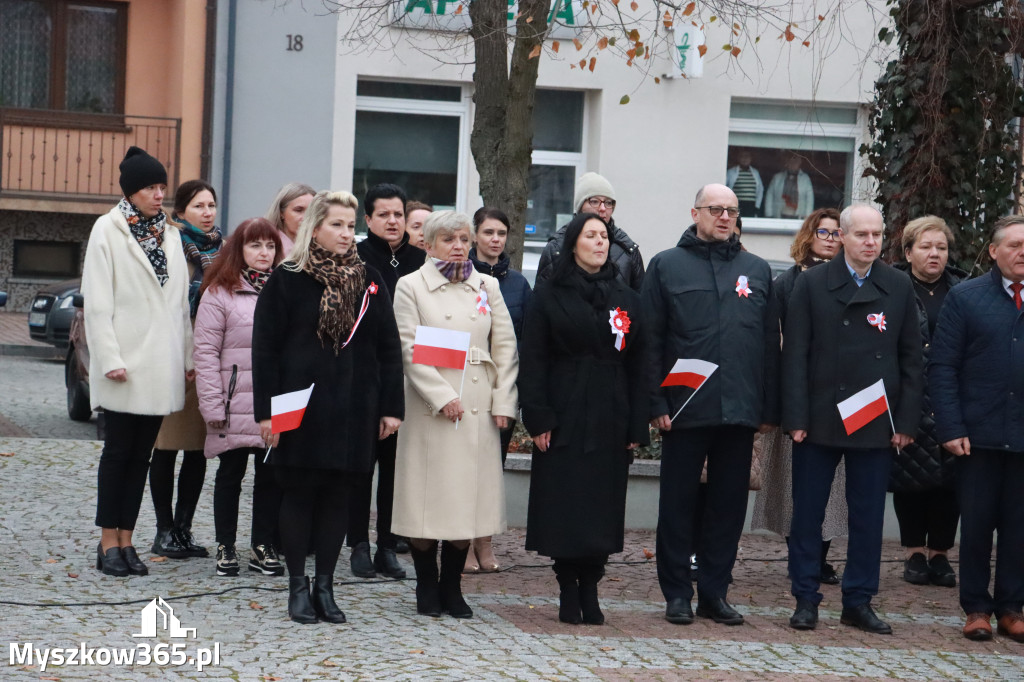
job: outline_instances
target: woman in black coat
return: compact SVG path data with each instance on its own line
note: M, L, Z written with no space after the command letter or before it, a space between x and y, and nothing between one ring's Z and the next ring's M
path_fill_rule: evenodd
M554 559L554 569L560 588L559 620L565 622L603 624L596 588L609 555L623 550L625 502L631 448L650 442L647 421L649 410L644 381L644 334L639 295L615 278L615 265L607 261L609 246L607 225L595 214L586 213L577 216L568 224L564 249L556 262L552 278L538 285L528 311L521 346L520 398L524 423L534 441L526 548Z
M378 271L362 262L353 246L357 200L348 192L320 192L314 197L301 224L291 258L280 266L265 284L256 307L253 332L254 413L265 441L276 448L270 460L283 491L280 516L280 535L290 579L289 616L298 623L314 623L318 618L335 623L345 623L345 617L335 604L332 589L333 575L346 530L348 501L353 484L373 471L374 443L396 432L404 415L401 346L389 296ZM308 388L314 384L300 427L280 434L272 432L271 397ZM316 552L316 567L312 591L304 570L309 548Z
M954 484L954 455L943 448L937 437L927 382L925 383L921 422L914 441L894 456L889 488L893 493L893 506L900 526L901 543L905 549L904 580L913 584L952 587L956 586L956 575L946 556L954 544L960 516ZM931 340L945 296L967 274L948 265L949 250L953 243L953 233L943 220L935 216L923 216L908 223L903 231L902 244L907 263L893 266L910 274L918 306L926 370Z

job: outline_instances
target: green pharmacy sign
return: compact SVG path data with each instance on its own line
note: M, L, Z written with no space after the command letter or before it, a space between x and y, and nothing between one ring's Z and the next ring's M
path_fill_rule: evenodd
M468 0L396 0L394 5L395 11L395 23L403 28L433 30L451 32L468 32L470 25ZM548 17L549 31L548 38L574 38L579 34L579 23L587 21L587 13L583 6L583 0L554 0ZM514 34L517 9L517 0L508 0L509 10L507 14L510 32Z

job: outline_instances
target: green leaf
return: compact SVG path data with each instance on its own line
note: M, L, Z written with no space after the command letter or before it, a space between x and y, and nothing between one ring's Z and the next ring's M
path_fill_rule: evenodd
M629 103L630 99L629 95L623 95L620 100L619 103L621 105L625 105Z

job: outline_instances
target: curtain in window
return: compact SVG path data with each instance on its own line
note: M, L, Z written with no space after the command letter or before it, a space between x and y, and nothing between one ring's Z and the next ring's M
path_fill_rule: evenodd
M69 5L67 20L66 105L67 110L100 113L115 113L117 69L116 39L118 24L118 14L116 9L83 5Z
M51 49L53 26L48 9L43 2L32 0L0 0L0 106L24 108L48 108L50 97Z

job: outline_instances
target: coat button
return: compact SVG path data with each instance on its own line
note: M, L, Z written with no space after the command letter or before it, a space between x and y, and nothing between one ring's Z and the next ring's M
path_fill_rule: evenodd
M930 347L930 343L925 343L924 346L925 350L926 349Z
M440 291L445 292L447 287L445 286L447 285L443 285L440 287Z
M474 376L472 379L473 384L474 383L478 383L479 380L478 377Z
M839 390L841 391L845 391L846 389L846 388L845 384L840 384L839 386Z
M469 285L465 285L464 288L465 291L471 291L471 287Z
M879 353L876 353L876 359L882 359L882 357L883 357L881 352L877 352Z
M476 320L477 318L477 314L474 313L470 315L470 319L472 320Z
M478 409L477 408L473 408L471 411L472 414L476 414L478 413Z
M446 313L445 315L445 319L451 319L452 317L451 313Z
M848 319L844 319L843 321L843 325L845 326L849 326L850 323Z

